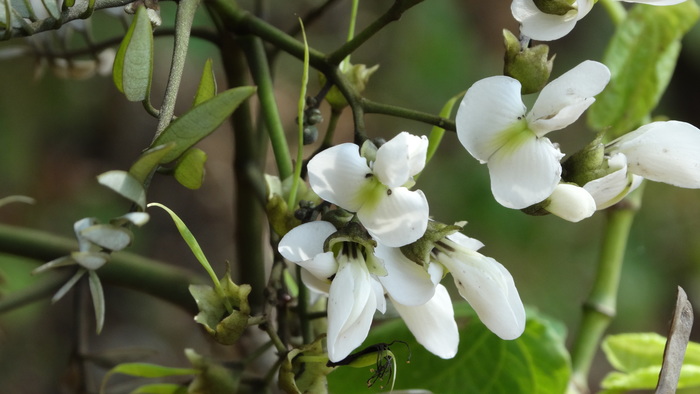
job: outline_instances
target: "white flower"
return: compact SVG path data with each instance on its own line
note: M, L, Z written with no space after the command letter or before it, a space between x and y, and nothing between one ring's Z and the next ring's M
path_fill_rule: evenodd
M546 13L540 10L533 0L513 0L511 6L511 10L514 17L521 25L521 33L526 36L536 40L545 41L549 41L559 39L572 31L577 21L578 21L588 14L594 4L594 0L577 0L573 2L571 10L563 15L558 15ZM681 3L687 0L623 0L627 2L638 3L660 6L673 5Z
M570 222L578 222L591 216L596 212L596 202L591 194L585 189L576 185L571 184L559 183L549 198L549 203L544 208L549 212Z
M309 180L312 189L323 199L351 212L356 212L359 219L370 234L378 241L388 246L397 247L413 242L423 235L427 225L429 209L426 198L420 190L410 191L406 186L412 186L414 176L422 170L425 164L428 142L426 136L420 137L402 132L376 150L376 159L372 162L361 156L357 146L349 143L341 144L330 148L316 155L308 164Z
M430 352L444 359L453 358L457 352L459 341L459 334L457 325L454 319L454 311L450 297L445 287L437 284L432 298L424 304L416 306L407 306L400 303L391 297L390 298L394 306L418 342Z
M685 122L667 121L647 124L615 140L606 147L607 163L610 173L603 177L588 182L582 187L593 196L598 210L614 205L639 186L644 178L685 188L700 188L700 129Z
M609 157L607 163L611 172L603 177L588 182L582 187L593 197L598 211L609 207L615 204L640 185L643 179L642 177L628 172L627 159L625 155L618 152Z
M542 12L535 4L533 0L513 0L511 6L511 10L514 17L521 25L521 33L524 35L536 40L545 41L555 40L560 38L572 31L577 21L581 19L588 14L594 4L594 0L579 0L574 3L572 10L563 15L555 15Z
M470 304L486 327L503 339L515 339L523 333L526 319L524 307L517 291L512 277L505 267L493 259L480 254L476 250L483 245L478 241L458 233L454 233L437 242L433 251L436 261L443 265L452 275L456 286L459 292Z
M332 224L322 221L317 221L298 226L290 231L281 239L278 249L282 256L303 268L302 278L305 284L314 290L329 294L327 344L329 359L336 362L345 358L364 341L368 333L375 310L385 313L386 307L382 286L370 272L373 264L377 264L376 260L367 264L360 244L344 241L336 255L333 251L324 252L323 247L326 238L337 231ZM369 253L368 258L374 257Z
M610 79L610 72L603 64L592 61L585 61L551 82L542 90L531 111L527 113L520 94L521 84L515 79L504 76L490 77L477 82L467 91L460 105L456 118L458 138L472 156L489 166L492 193L499 203L510 208L521 209L542 201L551 195L560 180L562 154L545 135L551 131L562 129L575 121L595 100L593 96L601 92Z

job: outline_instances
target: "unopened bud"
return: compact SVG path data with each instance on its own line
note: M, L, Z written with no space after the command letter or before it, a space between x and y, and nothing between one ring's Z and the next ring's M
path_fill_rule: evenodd
M549 79L552 70L554 57L548 58L549 46L542 44L529 48L523 48L518 38L505 28L503 31L506 50L504 58L504 75L509 76L517 80L521 83L521 94L528 94L540 91L545 86Z
M358 94L364 91L371 76L379 67L378 65L368 68L363 64L352 65L348 62L342 62L340 66L342 73ZM327 94L325 98L334 110L341 110L348 105L347 101L337 87L333 86ZM325 84L325 77L320 75L321 82Z
M602 141L602 134L585 147L568 158L562 165L562 179L567 182L571 182L582 186L592 180L600 178L606 175L609 171Z

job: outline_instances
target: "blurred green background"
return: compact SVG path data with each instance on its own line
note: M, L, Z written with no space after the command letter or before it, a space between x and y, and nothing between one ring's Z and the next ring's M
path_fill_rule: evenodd
M157 122L144 112L140 104L127 102L106 76L77 81L57 79L49 72L36 78L37 58L27 57L0 60L0 196L23 194L37 199L35 206L15 204L0 208L0 221L72 237L72 222L91 215L106 220L125 211L129 205L95 183L95 176L110 169L126 169L149 143ZM444 222L467 220L466 234L486 243L483 252L505 265L513 275L524 302L565 323L571 335L579 322L581 307L593 280L604 218L601 213L577 225L552 217L532 217L499 206L491 197L487 169L467 154L452 132L447 134L439 151L418 182L430 202L432 216ZM385 29L352 56L352 63L381 64L364 94L373 100L436 113L450 97L468 88L475 80L502 73L502 28L518 32L507 1L427 0ZM693 303L700 306L700 193L660 184L649 184L631 235L620 291L618 314L609 332L666 332L678 285L684 287ZM68 366L81 317L75 317L72 293L53 306L46 300L0 316L0 391L10 393L56 393L75 376ZM154 362L175 366L188 366L181 349L189 347L230 360L236 354L211 344L188 314L180 309L131 290L107 287L106 329L100 336L93 335L91 312L81 318L88 324L90 353L126 347ZM149 201L160 201L175 210L189 226L220 273L235 254L233 227L232 137L226 125L199 145L209 154L206 184L198 191L185 190L171 178L159 177L149 192ZM700 125L697 94L700 80L700 28L694 28L685 40L677 72L656 114ZM550 53L556 54L555 77L586 59L599 60L614 28L601 7L596 7L567 37L551 44ZM137 232L133 251L197 271L201 270L166 216L152 211L152 221ZM322 20L306 28L310 46L329 52L345 40L350 1L337 1ZM300 62L283 54L276 63L277 97L288 132L293 135L301 69ZM178 108L179 114L190 105L205 59L215 58L220 90L226 87L215 46L195 38L192 42ZM29 285L37 279L28 274L39 263L0 254L0 289L4 294ZM285 31L295 26L298 17L323 1L268 1L266 17ZM429 125L378 115L365 116L369 135L389 138L403 129L419 135L429 133ZM158 37L152 98L157 106L164 89L172 39ZM570 154L593 138L582 120L570 128L548 135ZM93 28L96 42L123 35L122 25L113 18L97 14ZM361 2L358 29L368 25L393 2L388 0ZM348 113L343 114L335 142L351 141L352 124ZM602 359L594 365L591 381L594 389L610 366ZM172 26L174 4L162 3L163 25ZM104 371L96 367L89 371L93 391ZM0 43L0 51L27 44L21 39ZM195 25L210 26L206 13L202 12ZM320 88L313 77L308 91L313 94ZM325 105L320 108L328 119L330 109ZM74 45L84 45L77 36Z

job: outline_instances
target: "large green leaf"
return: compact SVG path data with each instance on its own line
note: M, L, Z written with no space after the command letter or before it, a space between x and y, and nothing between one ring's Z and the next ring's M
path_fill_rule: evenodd
M147 98L150 90L153 64L153 36L152 27L145 6L140 6L116 54L113 69L113 79L116 86L130 101L142 101Z
M395 389L425 389L437 393L526 393L531 394L546 393L559 394L565 392L570 373L569 357L564 345L564 340L555 323L533 313L529 313L525 332L519 339L511 341L501 340L474 317L461 327L459 351L455 359L443 360L429 353L416 342L402 321L396 319L373 330L364 345L401 340L409 344L412 355L409 364L403 363L401 346L397 345L391 349L399 358ZM382 390L378 382L370 390L365 390L366 382L371 375L369 369L356 369L348 367L342 367L329 375L330 390L333 394L387 391L386 381Z
M161 163L167 163L178 158L187 150L202 139L217 129L233 112L239 105L256 91L256 87L244 86L230 89L194 107L171 123L156 139L151 146L153 147L175 141L176 146L172 149L161 159Z
M634 6L623 23L619 25L606 51L603 61L610 69L612 76L610 83L604 91L597 96L597 100L588 111L588 124L598 131L607 130L609 138L613 139L638 127L656 106L667 86L674 71L681 44L681 38L697 21L700 11L694 0L690 0L677 5L660 7L638 4Z
M172 376L193 375L197 375L201 372L197 369L185 368L178 368L168 367L147 363L125 363L116 366L113 368L104 376L100 390L100 393L104 393L108 380L115 374L123 374L137 377L148 378L155 378Z
M653 389L656 387L661 367L662 366L658 365L638 369L630 373L613 372L608 374L601 383L601 387L608 390L620 390L625 391L630 390ZM678 383L678 388L696 387L700 386L700 366L694 365L686 365L684 364L681 369L680 376Z

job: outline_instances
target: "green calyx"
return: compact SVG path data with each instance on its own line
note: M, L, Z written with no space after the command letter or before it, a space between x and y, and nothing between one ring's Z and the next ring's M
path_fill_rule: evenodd
M578 9L575 5L575 0L533 0L538 9L544 13L553 15L557 15L561 16L565 15L570 12Z
M508 30L503 30L505 48L504 63L504 75L511 77L517 80L521 83L521 94L528 94L540 91L545 86L549 79L552 70L554 57L549 58L549 47L543 44L528 48L523 48L519 39Z
M460 231L466 223L460 222L453 225L449 225L434 221L429 221L425 234L419 239L413 243L401 247L400 250L408 259L424 267L428 266L430 262L430 257L436 243L440 241L447 236Z
M603 135L601 134L585 147L568 158L562 165L562 179L567 182L571 182L576 184L582 186L591 181L602 177L609 174L611 171L608 165L605 155L605 148L602 142Z
M367 266L370 273L379 276L386 276L387 272L383 265L382 261L374 255L374 250L377 244L371 237L360 223L352 221L327 238L324 244L324 250L333 252L334 256L346 258L350 260L363 260Z

